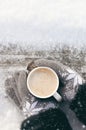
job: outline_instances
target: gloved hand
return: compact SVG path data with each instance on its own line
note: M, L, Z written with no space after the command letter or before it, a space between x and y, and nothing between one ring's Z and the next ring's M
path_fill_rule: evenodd
M59 109L53 108L55 109L51 109L47 110L44 112L39 113L38 115L32 116L29 118L28 118L22 122L21 129L22 130L72 130L72 129L65 114Z
M36 113L37 114L45 112L51 109L57 109L58 111L58 106L59 106L58 102L52 97L48 99L41 100L35 97L31 94L30 93L27 88L26 82L27 80L27 76L32 69L39 66L45 66L50 67L55 70L55 71L59 76L60 81L59 90L58 90L62 97L64 102L66 101L70 103L75 97L75 96L77 93L80 85L81 85L85 82L81 76L76 72L75 71L70 69L69 67L65 66L57 61L44 59L38 59L40 60L35 60L28 64L27 70L20 71L15 73L11 78L7 78L5 84L6 91L9 96L11 99L17 106L22 112L24 114L25 118L27 117L32 117L32 114L34 117ZM68 129L69 130L72 128ZM33 118L29 118L31 119ZM37 130L39 130L38 128ZM53 116L53 113L52 114ZM65 118L66 120L66 117Z
M57 101L52 97L48 99L41 100L35 97L31 94L27 88L26 82L27 80L27 76L32 69L39 66L46 66L50 67L55 70L55 71L59 76L60 81L59 90L58 90L62 97L64 101L68 101L70 102L74 97L77 92L77 90L79 86L80 83L81 85L84 81L80 76L79 74L78 74L74 71L69 68L70 67L65 66L57 61L44 59L38 59L40 60L35 60L28 64L27 71L25 70L18 72L15 73L12 77L13 78L8 78L5 83L6 89L6 91L9 96L16 104L22 111L24 113L25 117L28 117L35 114L39 113L39 111L43 111L50 108L58 108L59 105Z
M75 94L75 98L71 101L70 107L75 113L77 117L80 121L86 125L86 83L82 85L81 84L76 95Z

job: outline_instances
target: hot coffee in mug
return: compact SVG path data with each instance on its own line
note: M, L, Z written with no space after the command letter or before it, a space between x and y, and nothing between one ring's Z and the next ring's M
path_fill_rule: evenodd
M29 73L29 74L27 78L27 86L29 90L31 93L32 94L36 97L41 98L48 98L52 96L54 96L59 102L61 99L61 97L57 92L59 85L59 80L58 76L55 72L55 71L48 67L38 67L34 69Z

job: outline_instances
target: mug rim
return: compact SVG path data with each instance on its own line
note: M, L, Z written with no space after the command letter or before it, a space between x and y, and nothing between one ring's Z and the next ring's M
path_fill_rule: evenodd
M36 97L42 99L48 98L54 95L58 89L59 87L59 78L57 74L52 68L44 66L39 66L41 67L37 67L30 71L30 72L27 77L27 87L31 94ZM56 89L52 92L53 93L47 96L39 96L35 94L34 93L30 88L29 81L29 79L30 77L33 72L39 69L42 69L40 68L48 69L49 71L53 71L51 72L56 76L57 82L57 84Z

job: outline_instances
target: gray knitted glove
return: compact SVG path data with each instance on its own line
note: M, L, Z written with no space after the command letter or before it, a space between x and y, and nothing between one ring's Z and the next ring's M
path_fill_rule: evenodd
M16 72L12 77L13 78L8 78L5 83L6 89L6 91L9 96L18 107L18 108L22 110L22 111L26 118L27 117L28 117L35 114L39 113L39 111L45 111L47 109L52 108L56 108L60 105L58 103L53 97L46 99L41 100L35 97L31 94L27 88L26 82L27 78L27 76L32 69L39 66L47 66L52 68L58 74L60 79L60 83L59 90L58 90L61 95L63 99L63 100L67 101L71 101L74 97L77 91L79 84L82 84L84 81L78 73L72 70L68 67L65 66L57 61L50 60L44 59L38 59L40 60L35 60L30 63L27 68L28 71L25 70L25 71Z

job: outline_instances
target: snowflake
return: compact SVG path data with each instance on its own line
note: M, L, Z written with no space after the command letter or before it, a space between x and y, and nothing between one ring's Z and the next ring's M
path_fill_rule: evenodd
M81 103L82 102L78 102L78 105L82 108L83 107Z
M44 108L38 108L36 107L38 102L37 101L32 103L31 105L27 100L25 103L25 106L23 108L24 115L30 116L33 115L37 114L37 113L43 109Z
M69 74L66 79L66 81L73 79L74 81L73 85L74 87L78 84L82 84L82 79L80 75L76 72L68 68L67 71Z
M85 127L86 129L86 126L84 125L82 125L83 130Z

